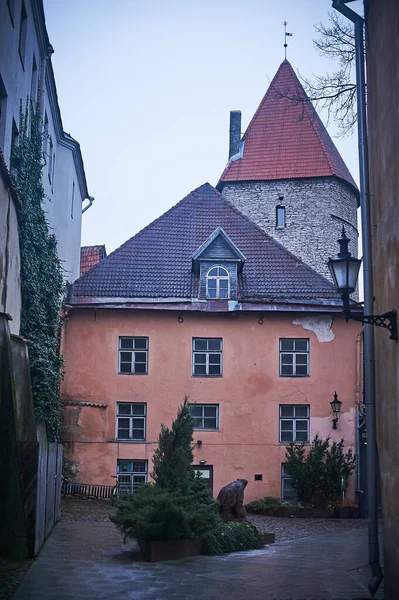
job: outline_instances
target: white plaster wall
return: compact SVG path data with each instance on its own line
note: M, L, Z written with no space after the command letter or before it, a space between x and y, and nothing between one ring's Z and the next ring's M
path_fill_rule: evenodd
M13 320L9 322L10 332L18 335L20 327L21 301L20 276L20 258L18 228L16 208L10 193L1 176L0 177L0 312L4 312L10 314Z
M49 78L47 75L44 86L42 119L47 113L48 121L48 132L52 139L55 155L55 169L53 181L49 181L49 155L44 156L46 163L43 168L43 181L46 198L44 205L50 231L56 235L59 255L64 269L65 281L73 282L79 275L81 234L82 204L85 194L78 184L78 175L72 148L64 144L62 139L57 139L57 130L62 132L62 124L50 103L51 91L49 87ZM20 103L22 99L24 108L31 89L33 55L35 57L38 70L37 77L39 82L42 61L39 44L32 11L32 4L36 0L25 0L27 15L27 35L24 65L22 65L18 50L19 32L22 0L14 0L14 26L11 20L6 0L0 0L0 74L8 96L0 119L0 149L4 156L6 164L9 168L10 162L13 118L19 129ZM71 218L71 207L73 183L75 183L74 214Z

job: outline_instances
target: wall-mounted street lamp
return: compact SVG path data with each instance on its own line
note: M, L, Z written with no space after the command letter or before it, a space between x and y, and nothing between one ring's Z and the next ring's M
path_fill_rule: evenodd
M333 429L337 429L337 423L339 419L342 403L338 398L336 391L334 393L334 399L330 403L333 414L333 418L332 421L333 425Z
M390 333L390 339L394 340L398 340L397 318L396 309L381 315L360 315L352 313L350 309L350 295L355 290L361 263L361 260L351 256L348 247L350 239L346 236L344 227L342 227L342 233L341 237L338 241L340 249L336 259L329 259L328 266L335 285L338 291L342 294L343 304L343 314L346 320L350 319L364 323L382 327L388 329Z

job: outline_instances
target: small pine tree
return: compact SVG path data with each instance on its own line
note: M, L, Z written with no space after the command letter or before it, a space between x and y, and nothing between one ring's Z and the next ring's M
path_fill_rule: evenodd
M334 441L330 449L330 437L322 440L317 434L312 442L309 452L306 453L306 448L301 444L291 444L286 449L286 470L291 475L293 485L299 501L304 504L311 504L312 498L316 492L321 494L325 500L332 503L337 501L341 492L347 487L348 479L354 470L355 460L351 449L344 453L344 442L343 438L338 444Z
M118 513L110 518L125 536L148 540L170 540L199 537L218 527L222 523L218 513L218 503L212 499L205 481L195 475L192 467L193 455L193 422L190 412L186 396L170 429L162 425L158 440L158 446L154 454L153 461L154 470L152 474L155 483L141 485L134 494L122 496L117 503Z
M183 403L179 408L176 419L173 421L171 429L162 425L158 440L158 446L153 457L153 471L152 476L155 483L161 488L173 492L180 492L184 494L188 493L192 488L195 476L192 468L193 456L193 422L188 403L188 397L186 396Z

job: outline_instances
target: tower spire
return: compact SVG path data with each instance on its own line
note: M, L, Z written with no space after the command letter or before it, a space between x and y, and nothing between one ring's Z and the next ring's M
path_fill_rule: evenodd
M287 32L286 27L288 23L287 21L284 21L284 45L285 59L287 59L287 45L288 47L287 41L287 37L291 36L292 38L293 33L291 33Z

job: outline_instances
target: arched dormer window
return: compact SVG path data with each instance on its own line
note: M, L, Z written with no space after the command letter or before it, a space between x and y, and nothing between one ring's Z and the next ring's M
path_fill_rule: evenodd
M214 299L228 299L230 296L230 276L228 270L220 266L216 266L209 269L207 273L206 280L206 286L207 298Z

